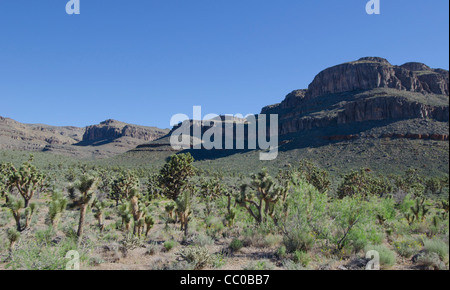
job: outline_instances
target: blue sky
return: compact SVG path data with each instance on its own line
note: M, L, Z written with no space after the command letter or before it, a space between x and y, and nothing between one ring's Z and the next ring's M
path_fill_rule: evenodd
M172 115L179 113L192 115L192 105L202 105L203 113L236 114L259 113L263 106L279 102L292 90L306 88L316 74L325 68L365 56L378 56L387 58L392 64L402 64L409 61L423 62L431 66L449 69L449 0L381 0L381 15L367 15L365 11L366 0L325 1L307 0L81 0L81 15L67 15L65 11L66 0L0 0L0 116L9 117L25 123L84 126L111 118L130 123L167 128Z

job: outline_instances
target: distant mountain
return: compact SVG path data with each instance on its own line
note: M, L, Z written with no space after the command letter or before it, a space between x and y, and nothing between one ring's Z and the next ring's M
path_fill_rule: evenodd
M447 123L449 119L449 72L441 69L432 69L421 63L408 63L401 66L391 65L386 59L375 57L366 57L353 62L338 65L320 72L306 90L297 90L287 95L283 102L263 108L261 113L268 114L279 114L279 129L281 135L291 134L314 129L336 127L356 123L360 124L371 121L389 121L413 119L428 119ZM437 132L423 132L433 134Z
M46 151L79 157L107 157L122 153L134 148L139 145L159 138L167 134L170 130L128 124L113 120L108 120L99 124L81 128L68 126L61 127L37 124L24 124L8 118L0 117L0 149L34 151Z
M240 168L245 172L251 172L262 166L273 167L275 172L284 165L295 162L304 158L313 160L333 172L341 172L362 167L370 167L374 169L398 173L411 167L419 168L426 174L437 174L448 173L449 147L449 71L441 69L433 69L422 63L409 63L399 66L392 65L385 59L377 57L366 57L355 61L335 66L324 70L317 75L307 89L296 90L287 95L281 103L267 106L262 109L261 114L279 114L279 157L275 161L263 163L258 161L258 150L182 150L192 154L196 160L204 160L208 166L215 166L220 170L227 165L232 171ZM139 146L122 156L143 163L166 157L174 152L170 145L169 136ZM200 126L200 122L190 120L191 132L195 126ZM210 127L202 126L202 133ZM215 159L216 163L208 162Z
M260 112L264 114L279 114L279 157L275 161L267 163L258 162L258 150L174 150L170 143L170 136L177 126L170 130L127 124L112 120L84 128L22 124L10 119L0 118L0 149L14 149L36 151L45 151L81 157L108 157L121 154L114 160L144 165L155 162L162 162L170 155L179 152L191 152L196 160L205 160L208 166L214 166L207 160L220 160L217 166L227 165L232 170L243 169L247 172L263 165L276 169L304 158L314 160L332 172L339 172L363 166L396 172L412 167L421 168L425 173L434 174L449 173L449 70L433 69L424 64L411 62L398 66L390 64L386 59L375 57L366 57L355 61L342 64L326 69L318 74L306 89L296 90L287 95L282 102L264 107ZM191 135L194 128L201 126L201 132L208 130L211 126L204 126L197 120L190 120ZM247 128L253 120L236 120ZM230 141L229 136L224 131L222 142ZM224 125L222 116L218 126ZM250 141L244 135L244 142Z

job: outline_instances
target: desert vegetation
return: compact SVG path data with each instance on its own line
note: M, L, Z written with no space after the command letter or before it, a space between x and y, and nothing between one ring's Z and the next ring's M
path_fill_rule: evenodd
M168 158L164 164L151 170L147 168L132 168L83 163L54 164L50 166L36 166L32 156L20 164L4 163L0 165L0 268L13 269L65 269L68 262L66 255L68 251L78 251L82 269L248 269L255 270L278 269L364 269L370 259L365 257L368 251L378 251L381 269L449 269L449 176L423 177L416 169L410 169L402 174L379 174L368 168L346 172L338 178L332 178L328 171L307 160L286 166L277 173L264 169L254 174L227 174L223 172L200 169L190 154L177 154Z

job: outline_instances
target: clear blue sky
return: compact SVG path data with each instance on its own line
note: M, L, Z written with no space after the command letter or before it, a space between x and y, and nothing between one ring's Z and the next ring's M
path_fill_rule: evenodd
M292 90L306 88L316 74L325 68L365 56L385 56L393 65L416 61L447 69L449 65L449 0L381 0L381 15L367 15L365 11L366 0L281 0L81 0L81 15L67 15L65 11L66 0L0 0L0 115L26 123L85 126L111 118L131 123L167 128L172 115L178 113L192 115L192 106L201 105L205 113L259 113L263 106L279 102Z

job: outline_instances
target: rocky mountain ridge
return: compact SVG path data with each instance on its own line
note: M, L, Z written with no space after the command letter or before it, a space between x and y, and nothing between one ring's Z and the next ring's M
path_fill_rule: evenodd
M442 122L448 122L449 118L449 72L441 69L432 69L424 64L411 62L400 66L391 65L386 59L375 57L366 57L353 62L338 65L320 72L306 90L296 90L287 95L281 103L265 107L260 112L264 114L279 114L279 133L283 135L301 132L307 130L337 126L348 124L382 120L431 119Z
M134 148L139 145L159 138L167 134L170 130L128 124L114 120L107 120L97 125L88 126L83 128L68 126L61 127L38 124L24 124L8 118L0 117L0 149L13 150L38 151L48 151L81 157L107 157L122 153Z

